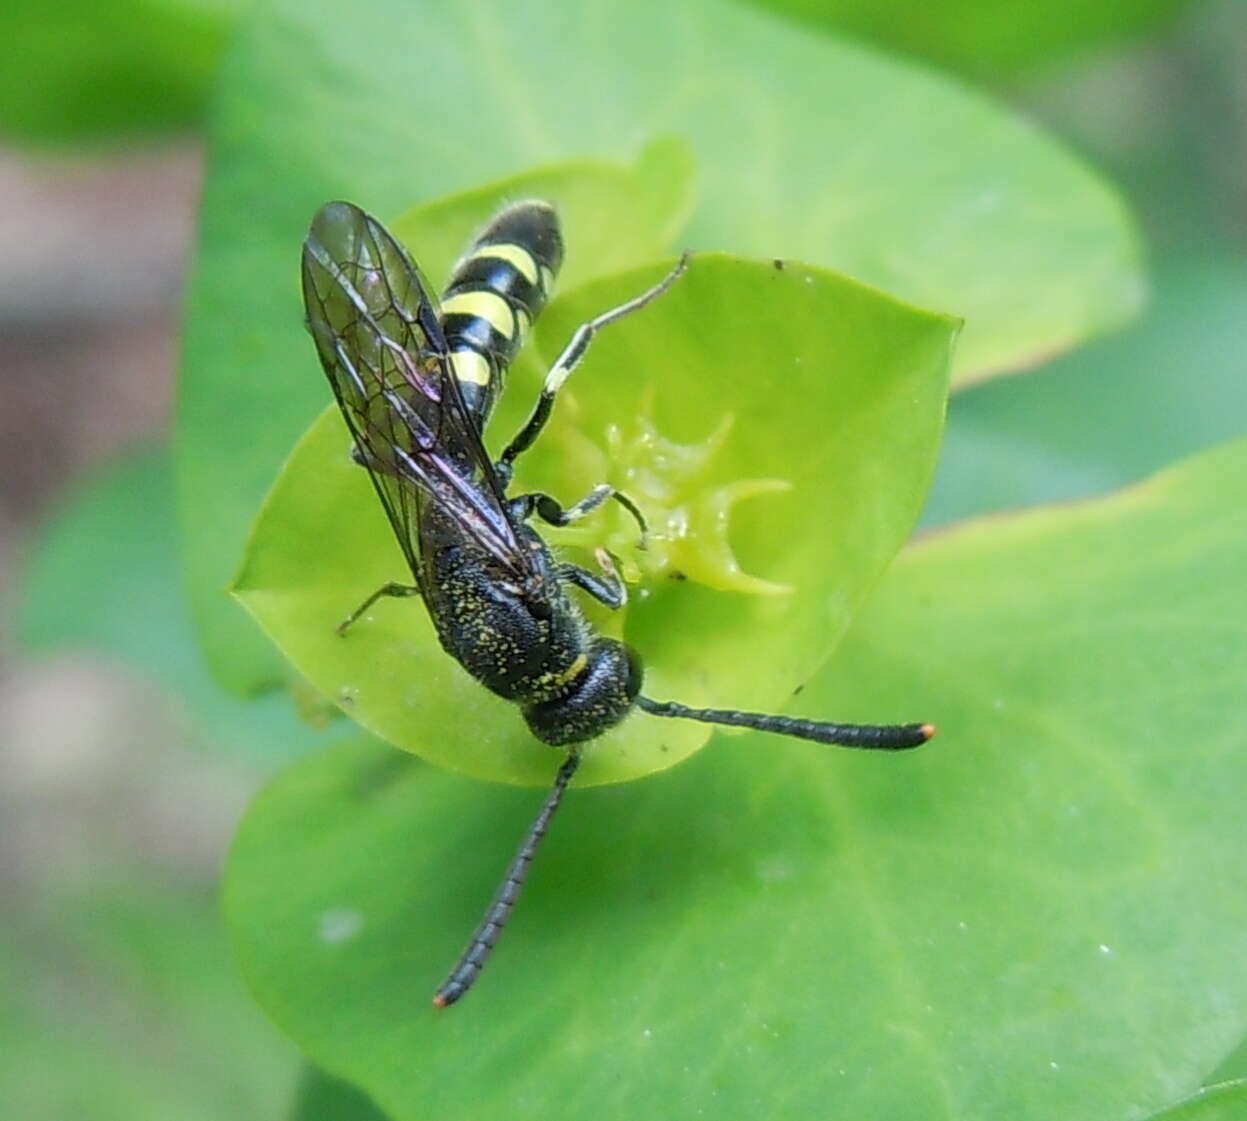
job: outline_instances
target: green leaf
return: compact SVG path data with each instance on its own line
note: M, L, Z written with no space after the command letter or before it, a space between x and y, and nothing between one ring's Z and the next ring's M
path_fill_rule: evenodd
M53 5L11 3L0 8L0 130L12 137L37 142L83 142L198 127L224 46L246 0L112 0L104 5L92 0L65 0Z
M1038 5L969 1L917 6L906 0L755 0L760 7L806 21L831 33L848 33L886 47L928 59L938 64L983 79L1015 79L1017 69L1036 66L1110 42L1142 36L1188 4L1188 0L1101 0L1093 5L1076 0Z
M274 285L261 302L272 330L248 335L248 356L223 342L211 310L188 321L179 448L182 513L192 600L211 664L229 688L246 692L280 681L286 672L264 641L222 596L242 548L245 528L293 442L330 396L302 324L297 281L298 250L313 209L323 197L310 196L298 230L272 246ZM411 245L418 246L422 267L433 276L445 276L472 234L504 201L527 197L545 197L558 203L569 250L568 271L573 279L605 275L608 270L633 266L659 256L691 208L693 170L686 146L671 140L652 144L632 166L584 160L541 168L405 212L395 225ZM255 278L235 272L252 268L250 241L234 243L246 216L230 214L234 234L222 235L222 250L231 262L224 272L209 261L201 293L223 308L245 293L249 316L258 304ZM609 252L602 251L603 231L626 231L626 239ZM252 415L264 420L248 432ZM256 367L271 375L257 380Z
M783 702L827 657L860 602L912 528L935 463L954 325L821 270L707 255L654 305L603 332L560 398L553 421L517 477L517 493L536 485L571 503L604 479L629 492L651 520L654 540L645 554L637 550L638 530L622 512L594 515L601 537L644 579L619 621L598 618L633 644L646 661L648 694L687 702L769 709ZM368 478L346 455L350 440L334 408L301 441L265 506L236 585L240 598L304 676L373 733L451 769L509 782L547 784L560 756L531 737L515 706L486 692L442 650L420 600L381 601L342 638L333 628L383 582L410 578ZM638 716L593 743L581 772L584 783L617 781L672 766L707 741L706 726ZM551 355L578 323L643 291L659 274L649 269L601 281L553 305L538 339ZM508 438L537 386L518 386L493 431Z
M301 1077L291 1121L386 1121L385 1115L360 1091L348 1084L335 1079L314 1067L306 1066Z
M65 498L31 543L22 581L16 628L18 642L26 651L46 654L85 650L119 662L163 686L185 710L206 743L270 764L285 760L323 740L323 731L298 718L286 691L248 702L222 695L203 663L187 613L178 561L171 456L166 448L152 448L131 453L103 470Z
M951 404L941 461L923 520L926 525L938 525L979 513L1101 494L1136 481L1172 462L1247 431L1247 378L1243 378L1242 322L1247 300L1247 264L1241 254L1227 249L1211 252L1201 243L1198 253L1162 254L1156 265L1156 298L1136 325L1056 361L1032 377L986 384L956 396Z
M218 1121L277 1117L294 1081L297 1055L257 1010L241 982L222 929L215 893L209 888L159 881L150 866L117 870L84 849L82 870L91 883L78 886L43 883L21 895L21 905L8 908L0 932L0 1088L5 1116L29 1121L60 1121L72 1117L101 1121Z
M1208 1085L1225 1082L1247 1081L1247 1034L1244 1034L1235 1047L1225 1055L1213 1070L1203 1079Z
M1247 1079L1208 1087L1188 1100L1156 1115L1149 1121L1240 1121L1247 1113Z
M1027 365L1119 323L1138 309L1142 287L1132 224L1116 196L1078 161L1026 123L948 80L719 0L522 6L490 0L459 6L361 0L344 20L337 4L283 0L258 13L228 61L216 116L198 263L190 294L180 412L179 467L190 586L212 664L236 686L251 686L280 672L244 620L217 596L236 564L252 515L287 451L326 398L298 327L296 256L311 213L328 198L348 197L388 220L408 206L540 163L587 155L629 160L656 137L678 136L691 145L700 171L700 202L684 240L696 249L813 261L843 271L923 306L965 317L969 327L957 360L963 378ZM610 218L585 243L596 247L630 238L632 227ZM573 259L585 234L568 238Z
M556 202L566 245L566 257L557 281L559 289L566 292L585 282L646 263L663 254L686 225L694 207L696 170L688 144L673 137L650 144L631 166L604 161L580 160L539 169L412 208L393 222L389 229L406 245L419 248L420 265L431 277L445 277L488 215L496 211L503 201L530 197Z
M893 568L838 656L802 693L802 710L833 718L931 718L942 724L939 740L902 757L840 751L759 736L718 737L713 749L647 782L571 793L506 936L476 991L446 1013L427 1007L536 806L533 794L473 783L367 744L344 745L300 761L260 795L244 819L229 860L225 907L236 946L257 998L319 1065L364 1087L393 1118L696 1116L801 1118L824 1115L830 1099L854 1116L929 1121L1092 1121L1150 1114L1188 1095L1247 1028L1247 898L1242 891L1244 747L1239 711L1245 665L1247 441L1197 458L1107 500L973 525L910 549Z

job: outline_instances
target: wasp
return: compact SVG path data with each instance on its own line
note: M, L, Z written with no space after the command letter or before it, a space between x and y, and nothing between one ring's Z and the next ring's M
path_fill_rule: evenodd
M932 724L852 725L718 709L700 709L644 696L642 661L626 643L595 633L576 604L575 594L587 595L615 610L625 606L627 589L609 552L597 551L598 573L558 559L533 527L534 519L562 527L614 500L635 518L642 541L646 530L643 514L625 495L604 482L567 507L546 492L508 493L517 460L537 439L552 413L558 394L600 330L660 298L688 268L688 253L652 288L580 325L552 367L527 420L495 462L486 451L481 436L524 335L547 301L565 252L557 213L547 202L523 201L507 206L481 232L455 267L440 303L408 251L377 220L353 204L337 201L318 210L302 249L302 282L310 334L354 442L352 455L368 472L415 581L386 583L339 625L341 634L381 597L420 595L444 649L487 689L519 706L531 732L544 743L567 750L550 791L466 948L433 998L441 1008L459 1000L476 981L512 912L536 853L590 742L638 709L653 716L735 726L848 747L891 750L917 747L935 734Z

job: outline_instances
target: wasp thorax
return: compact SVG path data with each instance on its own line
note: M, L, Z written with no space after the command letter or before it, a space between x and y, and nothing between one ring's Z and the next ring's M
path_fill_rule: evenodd
M630 711L642 685L643 671L639 658L630 647L614 639L597 638L591 647L585 669L572 683L568 692L554 699L524 708L524 716L534 735L547 744L558 746L583 742L595 738L622 720Z

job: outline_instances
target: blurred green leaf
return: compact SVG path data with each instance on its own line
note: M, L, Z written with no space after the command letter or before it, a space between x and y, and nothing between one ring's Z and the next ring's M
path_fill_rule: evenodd
M679 136L691 145L700 173L700 203L684 240L695 248L817 261L919 304L965 317L969 324L958 367L965 378L1025 366L1119 323L1138 309L1142 288L1132 225L1118 197L1071 155L995 105L927 72L800 30L755 11L715 1L520 7L492 0L461 7L362 0L345 20L335 4L280 1L258 14L226 65L205 193L200 257L190 295L180 413L179 471L189 573L196 614L215 670L238 688L280 677L280 667L254 632L216 593L232 574L252 515L287 450L326 398L298 325L296 252L312 211L332 196L350 198L387 220L409 205L544 162L592 154L629 160L656 137ZM626 234L604 214L593 238L569 231L570 253ZM435 279L440 264L412 245Z
M909 534L935 464L955 322L904 305L822 270L715 256L696 258L680 282L644 312L606 330L560 399L555 421L520 467L516 492L537 486L572 503L604 478L629 493L649 515L654 538L647 555L637 552L637 528L620 511L610 546L649 576L622 614L622 634L645 658L649 695L695 704L726 702L741 708L773 708L810 676L846 629L854 610ZM240 598L304 676L373 733L447 767L500 781L546 784L560 756L533 738L513 705L486 692L442 650L420 600L382 601L341 638L334 627L383 582L411 578L366 475L347 456L350 439L335 407L301 441L265 506L236 585ZM582 769L582 782L618 781L671 766L706 742L706 726L638 716L596 742ZM659 274L651 270L608 278L555 303L541 327L541 350L550 356L580 322L645 290ZM518 427L520 408L535 397L536 387L512 394L496 429L504 438ZM685 478L671 463L706 455ZM594 517L607 534L613 522L605 512ZM733 506L733 493L757 496ZM471 736L448 734L467 723ZM729 516L726 544L717 536Z
M340 1081L309 1065L305 1066L300 1082L291 1121L386 1121L385 1115L360 1091L348 1084Z
M849 33L885 47L933 61L942 66L980 78L1012 79L1019 69L1041 65L1110 42L1130 39L1152 30L1189 4L1189 0L1100 0L1092 4L1076 0L1040 5L1017 4L1007 0L965 0L937 5L916 5L907 0L753 0L759 7L803 21L832 33Z
M324 738L318 730L296 717L288 694L281 692L249 702L223 696L204 666L187 613L182 589L174 513L171 457L165 448L152 448L130 454L100 472L63 500L61 508L45 521L28 552L16 629L19 643L29 651L47 653L86 650L116 660L164 686L187 713L205 742L270 764L289 758Z
M294 1050L264 1021L241 984L222 931L214 892L152 880L150 871L123 873L93 865L90 886L42 888L36 899L24 894L21 907L6 913L0 934L0 1095L6 1117L28 1121L63 1121L67 1118L116 1121L232 1121L238 1118L276 1118L289 1093L295 1069Z
M12 138L37 142L82 142L199 127L224 47L248 0L112 0L104 5L94 0L64 0L52 5L13 2L0 9L0 131Z
M925 525L939 525L982 512L1086 497L1127 485L1186 455L1247 432L1247 379L1244 375L1242 326L1247 316L1247 263L1241 254L1203 249L1160 258L1156 270L1156 297L1139 323L1055 362L1027 378L977 387L952 399L943 453L923 520Z
M365 1087L394 1118L691 1116L701 1111L721 1119L822 1116L832 1099L857 1116L927 1121L1093 1121L1153 1113L1188 1095L1247 1027L1247 898L1241 889L1247 752L1237 712L1247 660L1241 575L1247 566L1247 441L1196 458L1107 500L987 521L936 537L902 555L837 656L801 694L802 711L838 718L935 718L942 737L915 754L882 757L760 737L718 737L713 749L647 782L572 793L492 966L464 1003L439 1014L426 1001L461 946L535 806L533 794L473 783L372 745L346 744L300 761L260 794L245 818L229 859L225 908L235 943L257 998L318 1064Z

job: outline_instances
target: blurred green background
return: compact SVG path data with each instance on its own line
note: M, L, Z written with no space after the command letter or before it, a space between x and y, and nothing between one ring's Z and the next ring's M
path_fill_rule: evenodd
M296 1051L251 1003L229 954L216 907L223 850L246 798L281 763L317 740L281 697L249 704L222 696L200 661L178 585L178 543L166 446L183 274L192 244L214 79L247 4L129 0L123 4L12 8L0 17L0 429L0 589L4 589L0 687L0 1105L10 1118L275 1118L289 1115L300 1075ZM1131 0L1060 6L1028 25L1015 4L950 3L919 19L909 4L759 2L819 34L847 35L962 76L1066 141L1115 183L1139 218L1150 260L1152 299L1136 322L1018 378L1005 378L962 392L951 404L943 461L923 519L928 528L978 513L1108 492L1247 429L1247 372L1242 337L1247 306L1247 8L1233 0ZM128 509L127 534L92 519L92 511ZM303 1084L303 1101L329 1101Z

